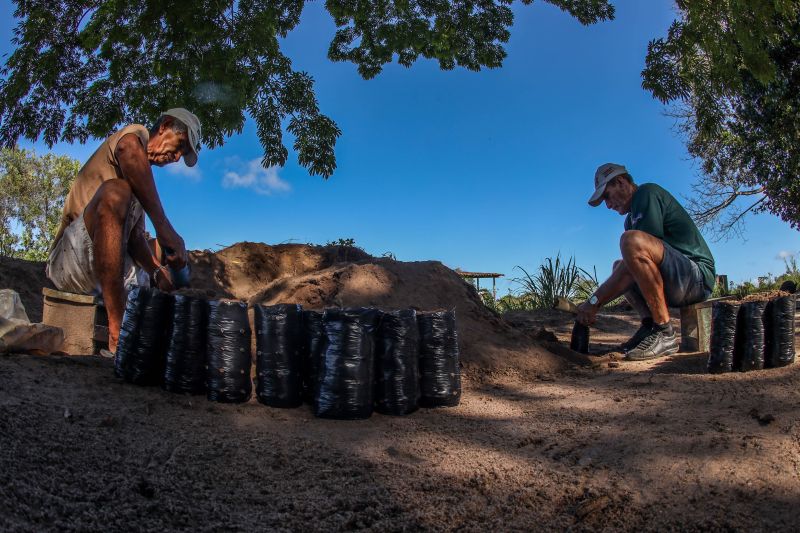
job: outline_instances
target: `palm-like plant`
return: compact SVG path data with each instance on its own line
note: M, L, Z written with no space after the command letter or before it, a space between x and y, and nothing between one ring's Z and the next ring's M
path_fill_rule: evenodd
M574 256L565 262L561 262L560 253L554 258L546 258L535 273L531 274L521 266L516 266L524 275L511 280L521 288L520 293L530 295L533 308L552 308L555 304L558 297L562 297L570 299L575 295L576 285L580 278L580 269L576 266Z

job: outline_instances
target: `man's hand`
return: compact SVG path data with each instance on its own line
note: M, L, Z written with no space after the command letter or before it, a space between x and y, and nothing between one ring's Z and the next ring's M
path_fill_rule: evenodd
M153 279L157 288L162 291L167 292L171 292L175 289L169 268L165 266L158 266L152 274Z
M597 306L593 305L586 301L578 306L578 311L576 317L576 321L582 324L587 326L591 326L595 321L598 310Z
M176 269L181 269L187 264L187 254L184 241L170 226L158 233L156 237L161 248L164 252L167 264Z

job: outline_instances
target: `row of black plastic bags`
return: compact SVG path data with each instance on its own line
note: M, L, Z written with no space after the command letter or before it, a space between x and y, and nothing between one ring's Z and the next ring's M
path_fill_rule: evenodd
M767 300L756 300L743 302L728 300L713 302L712 307L712 318L708 370L712 373L753 370L786 366L795 362L795 322L796 296L792 294Z
M256 395L259 402L272 407L299 407L304 401L311 404L315 415L328 418L351 419L368 418L374 410L385 414L404 415L423 407L453 406L459 403L461 391L459 357L454 311L417 313L413 310L386 312L371 308L329 309L323 312L305 311L298 305L283 304L272 306L254 306L256 353ZM136 288L129 292L115 360L115 374L127 382L143 385L160 385L172 393L207 394L208 400L233 403L249 401L252 393L251 366L251 331L246 303L227 300L208 300L180 294L172 295L150 288Z

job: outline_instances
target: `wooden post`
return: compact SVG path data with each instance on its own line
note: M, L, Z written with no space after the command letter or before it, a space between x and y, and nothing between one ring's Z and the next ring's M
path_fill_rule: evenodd
M716 276L716 283L721 289L720 294L724 295L728 295L729 289L728 278L726 274L720 274Z
M496 299L496 278L493 277L492 280L492 291L493 299L497 300Z
M706 352L709 350L711 307L699 307L695 305L680 308L681 339L680 352Z
M692 305L680 308L681 334L681 339L680 352L708 352L710 347L711 325L711 316L712 306L715 301L719 301L733 299L733 295L724 297L711 299Z
M64 343L60 349L65 352L74 355L92 355L98 353L100 349L108 347L108 323L105 309L98 297L68 293L47 288L43 288L44 305L43 312L43 323L62 328L65 336Z

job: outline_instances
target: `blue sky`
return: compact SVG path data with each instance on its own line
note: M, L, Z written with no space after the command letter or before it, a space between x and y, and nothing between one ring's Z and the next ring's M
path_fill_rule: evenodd
M664 35L675 14L672 0L616 0L617 20L588 27L548 4L514 5L516 17L503 68L476 73L463 70L440 71L436 62L421 60L409 69L391 64L375 80L361 80L353 64L328 62L325 52L336 28L321 1L307 3L300 26L282 43L295 67L312 74L321 110L337 122L343 133L336 147L338 170L328 181L309 176L292 152L285 168L263 170L256 163L262 156L252 121L221 148L201 151L199 164L190 171L182 163L154 171L165 210L189 248L215 248L241 241L321 243L348 237L374 255L390 252L403 261L438 259L450 267L515 275L515 264L533 270L548 256L575 255L578 264L606 276L617 253L623 218L612 211L587 206L596 166L611 161L625 164L638 182L656 181L677 196L688 195L697 171L663 106L640 87L648 40ZM745 240L709 241L719 271L738 281L784 270L781 254L800 252L798 234L771 214L749 217ZM3 3L0 50L8 52L14 23L8 3ZM82 145L58 145L52 150L85 161L100 141ZM21 142L21 146L44 152L47 146Z

